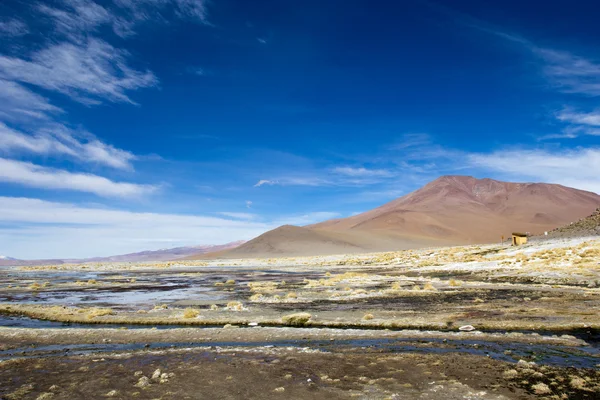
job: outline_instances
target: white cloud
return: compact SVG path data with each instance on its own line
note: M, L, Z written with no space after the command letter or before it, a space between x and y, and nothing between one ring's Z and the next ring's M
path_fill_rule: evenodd
M510 177L521 179L525 178L548 183L556 183L571 187L600 193L600 148L581 148L569 150L561 150L553 152L542 150L511 150L497 151L489 154L477 153L468 155L467 159L471 165L506 174Z
M363 167L356 168L350 167L337 167L333 169L334 174L335 173L352 177L362 178L375 177L390 177L394 175L391 171L383 169L367 169Z
M248 200L245 201L246 208L251 208L253 203L252 201Z
M600 96L600 65L590 60L575 55L565 51L537 47L529 44L531 50L545 61L544 73L557 88L566 93L571 93L582 94L592 96Z
M220 244L239 239L250 239L275 226L270 224L194 215L147 213L79 206L71 204L52 202L28 198L0 197L0 221L13 223L19 227L0 226L0 253L4 253L20 258L53 258L104 256L144 250L155 250L159 248L204 244Z
M0 77L7 80L23 82L65 94L80 102L87 104L97 104L104 100L133 103L126 93L127 91L157 85L157 78L149 71L138 71L128 66L127 61L128 55L126 51L117 49L102 40L92 38L81 44L67 43L59 43L33 53L30 60L12 57L0 56Z
M239 212L218 212L219 215L224 215L222 216L228 217L239 220L255 220L259 218L256 214Z
M253 186L255 187L259 187L265 185L275 185L279 183L276 181L270 180L266 180L262 179L264 180L260 180Z
M182 17L189 17L203 22L207 22L207 9L206 5L208 0L173 0L174 4L176 5L177 9L176 13Z
M38 10L54 20L57 31L70 35L78 35L83 32L93 31L103 24L111 23L116 17L112 15L109 11L100 5L92 1L86 0L62 0L62 8L53 7L43 4L38 5Z
M0 221L6 224L0 224L0 253L23 259L44 258L69 258L113 255L145 250L155 250L160 248L204 244L220 244L242 239L247 240L283 224L309 224L340 216L336 212L313 212L296 216L282 217L266 222L195 215L150 213L80 206L74 204L53 202L30 198L0 197Z
M171 12L177 17L184 19L188 19L210 25L208 19L207 0L113 0L116 5L127 12L127 18L116 18L113 23L113 28L116 33L121 36L127 36L135 33L134 28L136 24L151 20L159 22L165 22L168 18L168 13Z
M565 109L558 113L556 117L561 121L576 124L593 126L600 127L600 111L596 111L588 113L584 113L575 111L570 109Z
M64 112L59 108L54 106L45 98L31 91L18 83L0 79L0 118L7 121L15 121L20 122L34 120L45 120L50 118L54 114L58 114Z
M135 34L135 28L137 24L148 21L166 22L170 13L177 17L195 20L208 25L206 1L202 0L114 0L116 7L108 3L99 4L91 0L62 0L50 6L44 4L37 6L40 12L54 21L57 32L64 34L72 40L79 40L91 32L97 31L101 26L110 26L117 35L125 38Z
M26 25L22 22L18 20L14 19L0 21L0 36L4 36L15 37L24 35L28 33L29 31Z
M158 190L158 186L118 182L96 175L80 173L74 173L67 171L43 167L30 163L0 158L0 181L38 188L57 190L71 190L92 193L100 196L109 197L138 197L144 195L150 194Z
M48 126L39 130L35 136L12 129L0 122L0 151L6 153L22 151L43 155L66 155L82 162L103 164L114 168L125 169L132 169L130 162L136 157L129 152L115 148L100 141L86 132L80 135L64 126L57 124Z

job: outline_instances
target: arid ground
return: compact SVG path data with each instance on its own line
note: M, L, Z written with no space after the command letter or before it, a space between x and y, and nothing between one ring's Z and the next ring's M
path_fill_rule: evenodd
M141 263L106 263L28 267L0 268L0 398L13 399L135 398L146 399L278 398L451 399L600 399L600 239L581 238L535 241L517 248L506 245L465 246L366 254L292 258Z

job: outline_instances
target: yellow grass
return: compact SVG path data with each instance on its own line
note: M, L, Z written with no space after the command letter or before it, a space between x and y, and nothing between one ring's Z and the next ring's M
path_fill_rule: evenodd
M184 309L183 318L189 319L193 318L197 318L200 314L200 313L197 309L189 308Z

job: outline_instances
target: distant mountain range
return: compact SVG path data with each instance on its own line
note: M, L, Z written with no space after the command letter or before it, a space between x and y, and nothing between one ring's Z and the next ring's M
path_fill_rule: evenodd
M543 233L578 220L591 214L600 204L600 195L555 184L505 182L489 179L478 179L468 176L443 176L415 191L372 210L352 217L331 220L303 227L283 226L268 232L233 249L218 253L219 257L236 258L265 256L306 255L395 250L431 246L500 242L503 235L506 240L515 231ZM204 258L213 254L193 255L188 258Z
M99 257L83 259L56 259L34 260L20 260L4 256L0 256L0 266L15 266L38 265L47 265L71 263L106 262L132 262L155 261L168 261L180 259L187 256L222 251L236 247L244 243L244 241L237 241L221 245L206 245L182 247L152 251L145 251L134 253L105 257Z

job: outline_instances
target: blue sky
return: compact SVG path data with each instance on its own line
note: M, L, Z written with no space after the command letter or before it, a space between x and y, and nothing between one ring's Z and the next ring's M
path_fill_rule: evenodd
M371 1L111 0L65 0L43 1L5 0L0 3L0 254L21 258L86 257L196 244L214 244L252 237L284 223L301 225L365 211L409 192L446 173L507 180L552 182L600 193L600 53L599 4L548 0L543 6L521 1L431 1L375 2Z

